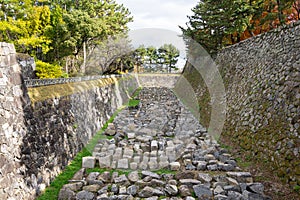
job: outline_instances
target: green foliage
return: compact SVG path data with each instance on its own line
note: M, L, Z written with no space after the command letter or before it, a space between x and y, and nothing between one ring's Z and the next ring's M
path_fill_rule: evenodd
M179 55L179 51L174 45L170 44L165 44L158 49L160 62L168 67L169 72L171 72L171 69L176 69L176 66L175 66L178 60Z
M171 72L172 68L173 69L177 70L176 66L180 52L179 51L174 45L170 44L165 44L160 47L156 48L152 46L148 47L146 47L143 45L139 47L133 52L135 59L135 64L140 67L141 66L147 71L166 71Z
M128 103L128 107L135 107L139 105L140 101L141 100L131 99L130 99Z
M191 39L201 44L208 52L213 54L224 46L233 44L245 39L269 30L283 24L287 21L287 17L291 10L293 1L289 0L278 1L270 0L262 1L264 0L230 0L232 1L224 0L217 1L211 0L202 0L192 9L193 15L189 17L189 21L187 24L187 28L180 27L183 33L183 36L188 46L191 45Z
M18 52L29 54L37 59L51 63L57 63L64 64L66 68L76 72L76 70L80 72L76 67L80 66L84 59L84 44L87 48L86 49L92 48L103 40L115 35L122 33L126 34L128 30L127 23L133 20L129 11L124 6L117 3L113 0L107 0L103 1L93 0L90 1L82 0L75 1L69 0L64 1L60 0L47 1L49 0L40 0L36 1L30 0L23 0L22 2L14 0L5 0L0 3L0 41L14 43ZM72 59L72 63L67 61Z
M61 67L58 65L46 63L38 60L36 63L36 74L39 78L43 79L50 78L59 78L63 76L63 73Z
M296 185L293 187L294 191L295 191L299 193L300 193L300 186L298 185Z
M80 152L79 152L73 160L71 164L67 166L63 172L59 175L56 178L46 190L42 195L37 198L39 200L45 200L54 199L58 199L58 196L59 192L63 185L68 183L68 179L69 180L73 177L75 173L81 169L82 163L82 158L86 156L90 156L91 155L89 151L85 148Z

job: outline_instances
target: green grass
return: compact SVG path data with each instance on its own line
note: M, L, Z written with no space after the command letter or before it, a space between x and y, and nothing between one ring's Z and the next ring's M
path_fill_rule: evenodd
M221 143L222 142L218 141L220 145L220 147L229 151L233 150L232 149L232 147Z
M174 171L166 169L160 169L152 172L156 173L160 175L165 174L176 174L177 172L178 171Z
M37 198L39 200L45 200L56 199L58 198L59 190L61 189L63 185L68 183L68 179L69 181L74 175L77 171L81 169L82 161L82 157L89 156L90 154L90 152L85 148L80 152L79 152L70 165L68 165L62 173L56 177L56 178L46 190L42 195Z
M132 96L132 98L136 98L139 94L142 89L142 87L139 87L139 89L138 87Z
M126 105L119 108L103 126L101 129L79 153L77 154L73 160L70 165L66 166L66 167L62 173L57 176L53 182L51 182L50 186L46 188L45 192L38 197L37 200L44 200L57 199L60 190L63 186L63 185L67 184L69 180L73 177L75 173L81 169L82 165L82 158L87 156L91 156L92 154L91 153L96 145L100 139L105 139L105 138L109 139L110 138L102 134L107 128L109 123L112 123L117 115L125 108L130 105L130 100ZM132 98L134 98L138 95L142 88L138 88L133 95ZM128 174L129 172L128 171L124 171L116 170L120 173ZM107 170L108 169L99 169L98 168L99 172L103 172ZM90 172L90 169L86 171Z
M300 186L299 185L295 185L293 188L294 191L300 193Z
M130 99L128 103L128 107L135 107L139 105L140 101L141 100L134 99Z
M250 167L252 164L252 162L250 161L242 161L244 160L240 158L236 158L237 163L239 167L246 168Z
M115 116L114 114L106 123L102 128L90 141L87 145L87 146L82 149L75 157L71 163L71 164L67 166L63 172L55 178L55 179L45 191L44 193L37 198L37 200L42 200L57 199L58 197L59 192L63 185L68 183L68 179L69 180L73 177L75 173L81 169L82 165L82 158L87 156L91 156L91 153L95 146L101 138L102 139L106 138L103 134L103 133L107 127L107 124L113 121L113 120Z
M129 107L135 107L139 105L140 101L141 100L135 99L139 94L142 89L141 87L137 89L136 90L132 96L130 100L129 98L129 101L126 106Z

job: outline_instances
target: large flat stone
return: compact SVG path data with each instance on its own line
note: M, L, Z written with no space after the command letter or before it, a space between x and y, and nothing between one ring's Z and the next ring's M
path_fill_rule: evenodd
M83 157L82 160L82 168L95 168L95 157Z

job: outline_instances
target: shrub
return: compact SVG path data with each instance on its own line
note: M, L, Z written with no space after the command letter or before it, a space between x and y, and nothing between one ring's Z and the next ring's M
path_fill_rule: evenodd
M36 63L36 74L40 79L53 78L59 78L63 76L63 72L61 68L61 66L53 64L43 62L39 60Z

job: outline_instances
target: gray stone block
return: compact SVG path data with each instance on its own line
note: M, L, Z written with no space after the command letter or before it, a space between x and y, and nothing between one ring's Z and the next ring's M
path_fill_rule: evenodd
M128 159L126 158L122 159L121 159L118 161L117 168L122 169L128 169L129 168L128 164L129 166Z
M100 168L109 168L111 167L111 163L112 157L110 154L109 156L101 157L98 159Z
M95 158L93 157L83 157L82 160L82 168L95 168Z

